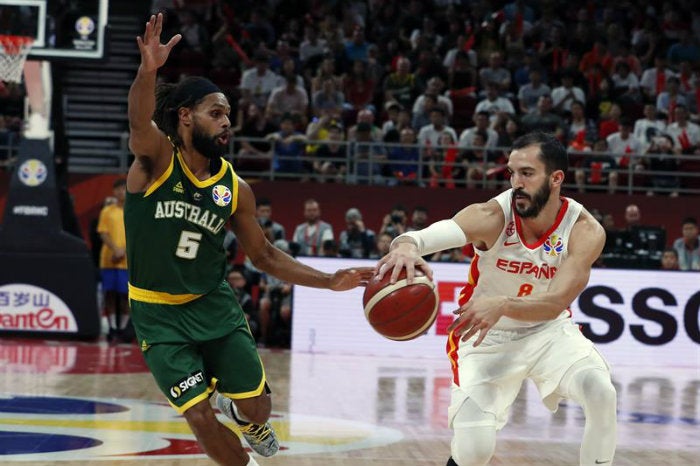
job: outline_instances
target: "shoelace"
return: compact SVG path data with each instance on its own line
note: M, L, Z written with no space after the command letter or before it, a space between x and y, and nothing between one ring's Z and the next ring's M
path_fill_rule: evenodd
M241 429L242 432L249 434L261 441L268 437L271 432L271 429L267 428L266 425L257 425L252 423L247 426Z

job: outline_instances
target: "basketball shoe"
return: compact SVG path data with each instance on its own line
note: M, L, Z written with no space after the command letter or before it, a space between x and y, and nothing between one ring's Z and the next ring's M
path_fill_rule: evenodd
M269 457L275 455L279 449L279 443L273 428L269 422L262 424L247 423L238 419L235 414L232 404L232 400L218 393L217 392L216 404L217 408L224 414L235 422L249 445L255 452L264 457Z

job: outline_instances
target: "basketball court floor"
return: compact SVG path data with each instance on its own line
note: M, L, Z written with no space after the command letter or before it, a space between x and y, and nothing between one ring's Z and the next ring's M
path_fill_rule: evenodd
M195 466L212 464L199 449L186 424L165 402L147 371L137 345L116 345L3 338L0 348L0 461L4 465L45 465ZM446 359L408 359L304 353L278 350L260 350L273 392L273 422L283 446L277 457L257 459L262 466L397 466L402 465L443 466L448 456L451 433L445 422L449 400L450 372ZM619 395L619 443L615 465L700 465L700 375L697 368L644 369L643 363L636 367L615 367L614 376ZM525 385L512 411L510 423L500 434L493 465L578 465L578 445L583 431L582 411L575 405L563 404L554 416L542 407L533 385Z

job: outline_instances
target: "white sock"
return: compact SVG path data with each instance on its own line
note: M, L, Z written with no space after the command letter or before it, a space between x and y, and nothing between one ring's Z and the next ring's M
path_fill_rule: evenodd
M248 466L259 466L259 464L255 461L253 457L249 455L249 462L245 465Z

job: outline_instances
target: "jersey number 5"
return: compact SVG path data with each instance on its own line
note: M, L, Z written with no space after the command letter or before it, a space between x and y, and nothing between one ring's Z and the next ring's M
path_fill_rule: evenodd
M202 233L187 231L182 231L175 254L177 256L184 259L195 259L200 244L199 242L202 237Z

